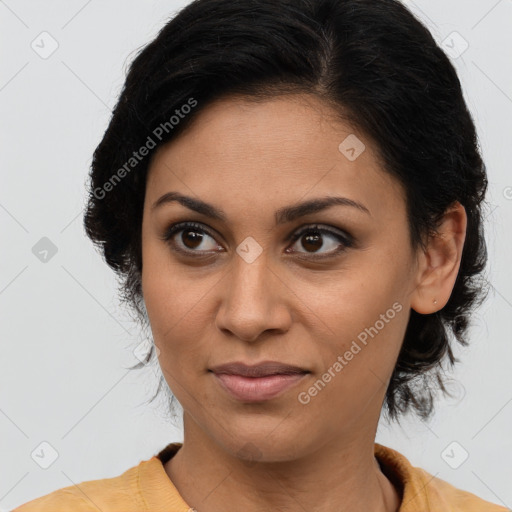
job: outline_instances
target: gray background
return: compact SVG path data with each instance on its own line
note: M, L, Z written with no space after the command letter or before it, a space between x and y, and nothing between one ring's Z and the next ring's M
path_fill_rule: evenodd
M93 151L104 132L131 59L186 2L169 1L85 0L36 2L8 0L0 2L1 71L0 82L1 138L0 220L2 232L2 261L0 272L1 357L0 376L0 510L7 510L36 497L82 481L115 476L153 455L171 441L182 441L182 432L167 421L161 403L145 404L156 388L159 368L153 364L139 371L126 369L137 361L134 351L144 337L118 301L115 277L83 233L82 222L86 178ZM417 0L406 2L451 54L478 128L490 183L487 234L490 261L487 275L493 286L489 299L475 315L470 348L455 351L463 361L451 376L456 399L439 400L435 416L427 423L414 418L389 426L381 421L377 441L399 450L415 464L456 486L512 509L512 393L511 362L512 274L509 269L512 238L512 176L509 165L512 160L512 0ZM58 252L42 252L48 245L47 237ZM47 55L53 44L59 44L53 54Z

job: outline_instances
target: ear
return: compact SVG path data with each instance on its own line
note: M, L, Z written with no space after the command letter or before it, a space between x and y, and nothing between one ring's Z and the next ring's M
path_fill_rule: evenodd
M411 307L419 314L431 314L443 308L449 300L452 291L459 271L463 248L466 235L467 217L464 207L456 200L446 211L435 236L431 237L428 241L427 249L421 252L418 257L416 288L412 291L411 300Z

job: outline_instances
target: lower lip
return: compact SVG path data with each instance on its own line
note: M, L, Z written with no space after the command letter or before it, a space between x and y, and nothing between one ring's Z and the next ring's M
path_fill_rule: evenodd
M306 374L276 375L255 378L236 375L222 374L214 374L221 385L230 395L239 400L246 402L261 402L275 397L291 387L304 378Z

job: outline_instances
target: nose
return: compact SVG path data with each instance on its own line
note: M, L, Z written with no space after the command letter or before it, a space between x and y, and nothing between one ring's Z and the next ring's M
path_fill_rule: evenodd
M249 263L236 254L231 271L225 276L221 290L221 302L216 317L216 325L218 329L239 339L248 342L253 342L261 340L263 333L275 335L287 332L290 327L292 319L289 300L294 295L284 281L284 276L280 276L278 270L270 267L264 252L256 260Z

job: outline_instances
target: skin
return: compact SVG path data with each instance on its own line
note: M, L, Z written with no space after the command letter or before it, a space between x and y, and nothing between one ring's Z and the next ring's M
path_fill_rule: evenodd
M142 289L162 371L169 386L183 408L184 445L164 468L185 501L199 512L243 511L397 511L401 495L380 469L373 454L375 437L385 392L403 340L411 308L422 314L434 313L448 302L458 272L466 230L466 213L458 202L446 214L437 237L430 240L427 251L411 251L403 190L397 181L384 171L372 142L352 127L336 118L334 110L312 95L292 95L254 103L235 96L210 103L180 136L159 149L150 163L143 214L142 237L143 258ZM278 397L254 404L239 401L226 394L208 368L235 360L252 364L265 360L275 360L308 369L311 373ZM306 391L345 353L363 330L374 325L396 302L403 307L306 405L298 400L298 393ZM280 208L324 196L343 196L363 204L370 213L339 204L276 227L273 213ZM225 211L226 221L214 220L173 201L152 209L158 198L171 190L207 202ZM351 235L355 242L349 247L328 232L309 245L307 234L292 242L287 236L313 224ZM215 236L194 229L173 235L174 245L204 255L198 258L179 254L163 236L172 223L195 221ZM352 162L337 147L349 134L355 134L367 148ZM235 251L250 236L261 246L262 253L250 264ZM313 255L332 255L317 262Z

